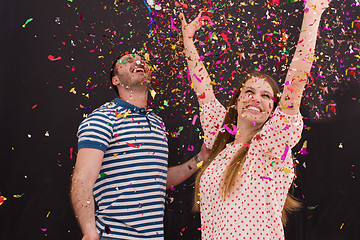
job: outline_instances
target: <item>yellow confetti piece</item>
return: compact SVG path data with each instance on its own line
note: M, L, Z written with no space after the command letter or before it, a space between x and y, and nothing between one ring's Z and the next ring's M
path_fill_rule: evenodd
M151 89L150 92L151 95L153 99L154 99L156 95L156 91L155 91Z
M283 169L286 175L287 174L290 172L290 169L284 167Z
M76 94L76 91L74 86L69 92L74 93L72 94Z
M150 61L150 57L149 53L145 53L145 57L144 55L146 61Z
M289 123L289 121L284 118L282 118L283 121L287 123Z
M304 141L302 148L303 150L303 148L307 148L307 141L308 140Z
M121 113L117 114L116 118L117 116L118 120L119 118L124 117L125 118L129 115L130 111L127 111L123 114L119 114Z
M341 230L343 228L344 224L343 222L340 228Z
M114 153L113 155L115 158L118 154L119 153Z
M200 169L203 165L203 161L202 161L198 163L197 164L197 168Z
M46 218L48 218L50 214L50 210L47 214Z

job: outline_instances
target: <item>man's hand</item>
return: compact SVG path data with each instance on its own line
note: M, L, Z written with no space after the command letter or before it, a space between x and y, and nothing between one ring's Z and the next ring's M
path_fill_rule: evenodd
M208 149L205 144L206 143L203 143L200 151L198 154L198 156L204 163L208 161L210 156L211 150L212 149Z
M98 235L96 231L95 233L89 234L83 236L82 240L99 240L100 236L99 238L99 233Z

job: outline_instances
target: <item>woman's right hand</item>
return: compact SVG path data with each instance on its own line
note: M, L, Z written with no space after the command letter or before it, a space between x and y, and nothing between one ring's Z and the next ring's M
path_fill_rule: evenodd
M181 21L182 25L182 29L183 39L191 38L191 40L194 36L196 31L200 29L202 25L202 21L198 20L201 18L202 12L203 11L200 11L196 18L191 22L189 23L187 23L185 17L183 13L180 13L179 17Z

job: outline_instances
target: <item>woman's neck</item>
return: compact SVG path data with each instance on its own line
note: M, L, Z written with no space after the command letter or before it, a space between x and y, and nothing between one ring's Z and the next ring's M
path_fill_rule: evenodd
M238 119L237 126L238 131L237 132L234 142L237 144L238 143L246 143L250 142L254 135L259 131L261 127L256 124L243 119Z

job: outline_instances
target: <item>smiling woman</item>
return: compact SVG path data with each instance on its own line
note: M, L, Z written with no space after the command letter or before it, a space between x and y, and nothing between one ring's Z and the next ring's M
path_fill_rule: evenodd
M278 105L278 97L279 89L275 81L270 77L261 73L255 73L249 74L242 80L233 96L227 109L216 99L211 82L210 76L197 51L194 42L195 32L201 28L201 11L192 23L187 23L183 14L181 15L184 50L191 78L199 103L203 110L201 114L201 123L205 136L205 143L211 150L210 160L197 175L194 209L201 211L202 239L284 239L284 231L283 227L286 223L286 212L296 209L299 205L291 196L289 192L294 176L294 165L290 150L297 144L301 137L303 122L299 109L302 93L313 62L317 31L322 13L328 5L328 0L317 1L309 0L306 4L302 28L295 54L285 80L286 85ZM228 131L230 125L238 131Z

